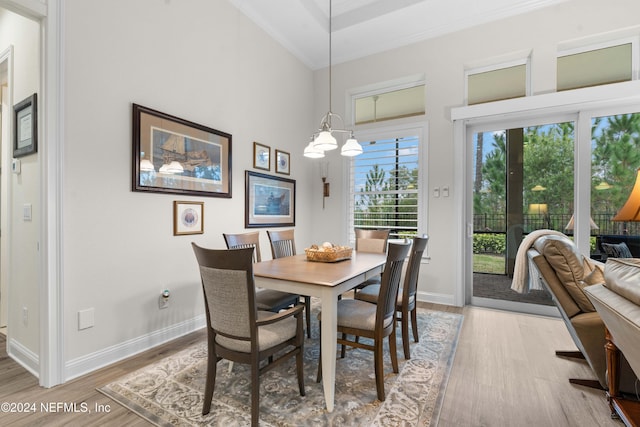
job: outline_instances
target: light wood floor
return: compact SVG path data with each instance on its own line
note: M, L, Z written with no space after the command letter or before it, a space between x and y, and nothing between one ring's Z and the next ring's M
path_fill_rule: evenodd
M427 308L464 314L465 318L438 425L442 427L479 426L497 427L506 426L609 426L620 427L623 423L609 418L609 411L603 392L572 385L567 382L568 377L593 378L586 364L554 357L555 349L575 349L562 320L471 307L459 308L428 304L420 304ZM99 393L96 389L127 373L160 359L206 337L203 330L52 389L38 387L36 379L7 356L5 339L0 335L0 402L23 403L57 402L87 404L92 413L43 413L38 409L36 413L20 414L0 413L0 426L149 426L147 422ZM98 413L94 411L96 405L110 405L109 412Z

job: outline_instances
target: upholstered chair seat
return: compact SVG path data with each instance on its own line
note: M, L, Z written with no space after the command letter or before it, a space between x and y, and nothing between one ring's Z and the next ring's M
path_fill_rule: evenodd
M258 338L258 351L274 347L291 339L295 338L297 330L297 323L295 318L290 317L281 320L275 323L271 323L259 326L257 334ZM251 353L251 342L244 340L238 340L219 335L216 335L216 341L217 343L231 350L246 353ZM271 318L277 317L273 312L265 311L257 311L257 321L262 322Z
M359 329L374 330L376 318L376 313L377 309L375 305L362 301L351 299L344 299L339 302L338 307L338 327L355 328ZM390 317L384 320L383 327L385 328L389 326L394 319ZM321 312L318 317L321 322Z

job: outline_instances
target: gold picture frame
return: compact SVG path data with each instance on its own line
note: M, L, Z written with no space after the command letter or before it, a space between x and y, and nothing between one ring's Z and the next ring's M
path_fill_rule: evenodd
M180 201L173 201L174 219L173 224L174 222L173 232L174 236L181 235L204 234L204 202Z
M271 149L269 146L255 142L253 144L253 167L256 169L260 169L270 171L270 155Z
M276 149L275 152L275 169L276 173L284 174L286 175L290 175L290 154L291 153Z

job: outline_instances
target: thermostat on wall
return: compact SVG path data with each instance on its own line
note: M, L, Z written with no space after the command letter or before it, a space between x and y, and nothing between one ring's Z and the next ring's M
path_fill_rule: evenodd
M20 159L14 159L16 158L12 159L12 172L16 174L20 174L21 172L21 163Z

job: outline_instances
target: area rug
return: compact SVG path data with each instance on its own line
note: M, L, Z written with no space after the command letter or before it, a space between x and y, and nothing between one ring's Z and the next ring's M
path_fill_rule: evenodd
M398 334L398 348L399 374L393 374L387 348L385 345L385 388L387 396L384 402L377 400L372 352L360 349L349 349L344 360L337 356L336 371L335 406L332 413L326 412L322 384L316 382L319 351L318 326L313 315L312 338L305 340L304 361L306 396L299 396L294 359L260 377L260 426L436 426L463 318L458 314L418 309L419 343L414 343L411 337L411 360L404 360L401 338ZM250 374L247 365L235 364L229 373L226 360L219 363L211 411L206 417L201 415L206 374L207 346L204 340L182 351L123 377L98 390L157 426L242 426L250 424Z

